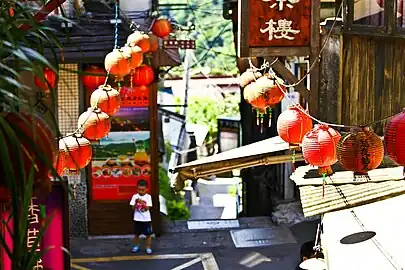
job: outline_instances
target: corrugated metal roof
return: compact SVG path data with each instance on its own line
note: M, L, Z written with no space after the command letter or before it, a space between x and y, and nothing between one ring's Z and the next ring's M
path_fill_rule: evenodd
M400 195L405 194L405 180L393 180L395 181L375 182L371 182L359 184L329 185L325 185L325 194L322 198L322 186L300 186L300 192L301 200L304 216L307 217L322 214L329 212L350 208L386 199Z

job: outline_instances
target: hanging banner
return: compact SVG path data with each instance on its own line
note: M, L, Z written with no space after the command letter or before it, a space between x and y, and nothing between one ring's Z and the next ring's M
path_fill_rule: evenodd
M40 230L46 221L41 218L40 211L41 205L45 206L46 218L52 218L41 241L40 245L37 249L38 252L48 250L42 258L37 261L33 269L58 269L62 270L66 269L70 269L69 255L65 253L62 248L69 249L69 242L68 203L67 192L61 184L53 184L52 192L45 198L40 198L33 197L30 203L27 215L28 219L27 240L27 251L31 250L33 245L36 240ZM8 222L8 226L12 231L13 225L12 218L9 222L9 212L4 208L0 210L1 232L5 238L8 247L12 247L12 236L7 231L3 222ZM6 252L0 248L1 256L1 270L11 270L12 266L11 261Z
M108 137L101 139L100 144L94 146L92 166L92 200L128 200L133 194L137 192L137 182L142 179L150 183L151 166L150 163L150 131L140 131L138 132L110 132Z
M311 0L239 0L238 15L238 57L254 57L277 56L297 56L301 55L305 56L310 54L310 46L311 34L319 35L319 25L318 28L318 33L311 33ZM313 5L319 4L319 0L314 0Z

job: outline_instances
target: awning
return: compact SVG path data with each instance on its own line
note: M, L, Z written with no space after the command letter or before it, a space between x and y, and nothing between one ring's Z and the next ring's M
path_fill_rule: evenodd
M322 245L328 264L328 270L335 270L382 269L384 270L405 269L404 243L401 239L405 239L405 215L402 214L405 203L405 196L399 196L390 199L350 209L325 214L323 221ZM371 231L376 233L374 237L366 241L365 234L355 235L366 231ZM350 240L359 243L349 244L345 244L351 234ZM341 242L344 237L346 241Z
M281 163L291 162L292 158L292 154L285 154L285 150L289 150L289 144L285 142L278 136L272 138L244 146L191 162L180 165L171 170L171 172L176 173L177 181L184 181L185 179L196 180L203 177L231 171L235 169L242 169L262 165L280 164ZM296 161L300 161L303 160L302 154L298 153L296 155Z
M335 174L325 179L325 187L322 186L323 179L317 175L317 167L304 166L298 168L290 178L299 186L300 192L301 202L304 214L307 217L350 208L386 199L400 195L405 194L405 183L403 171L403 167L397 167L379 168L369 172L369 177L361 176L355 176L351 171L338 171L339 169L335 167Z

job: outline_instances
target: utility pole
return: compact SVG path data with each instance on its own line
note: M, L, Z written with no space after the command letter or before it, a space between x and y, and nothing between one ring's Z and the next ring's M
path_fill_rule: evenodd
M184 62L184 69L185 69L183 77L184 89L184 100L183 104L184 104L183 114L187 117L186 112L187 114L188 98L189 82L191 78L191 73L190 62L192 61L193 51L190 49L186 49L186 52Z

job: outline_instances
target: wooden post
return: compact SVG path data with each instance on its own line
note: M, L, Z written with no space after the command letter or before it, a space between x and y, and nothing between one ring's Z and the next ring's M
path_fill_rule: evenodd
M149 88L149 114L150 136L150 149L151 171L151 190L152 202L153 206L151 211L152 217L152 226L155 234L158 236L161 234L161 225L160 206L159 193L160 195L159 178L158 172L159 168L158 145L158 122L157 99L157 82L153 82Z
M312 1L311 10L311 25L310 48L310 67L314 65L311 71L310 76L310 86L309 107L309 111L311 115L317 118L319 117L319 98L320 76L320 67L318 59L320 52L320 0L315 0L317 1Z

